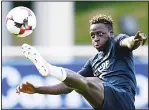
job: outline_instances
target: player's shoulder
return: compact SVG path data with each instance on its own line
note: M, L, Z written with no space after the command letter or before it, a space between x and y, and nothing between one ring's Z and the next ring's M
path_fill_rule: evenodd
M113 41L117 41L116 42L121 40L127 37L130 37L126 34L121 33L116 35L115 35L113 39Z
M120 37L118 36L122 37L123 36L127 36L127 34L121 33L118 34L114 36L116 37Z
M96 53L96 54L92 56L92 57L88 60L93 61L98 58L98 53Z
M97 60L97 54L95 54L95 55L89 58L86 63L85 66L92 65L95 60L96 58Z
M98 61L99 59L103 58L103 52L99 52L97 53L89 59L91 64Z

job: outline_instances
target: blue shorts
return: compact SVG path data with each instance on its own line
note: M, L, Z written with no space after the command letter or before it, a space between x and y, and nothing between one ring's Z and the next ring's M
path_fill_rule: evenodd
M102 107L95 110L135 110L134 102L131 95L130 94L130 93L123 89L120 89L106 82L104 84L104 101Z

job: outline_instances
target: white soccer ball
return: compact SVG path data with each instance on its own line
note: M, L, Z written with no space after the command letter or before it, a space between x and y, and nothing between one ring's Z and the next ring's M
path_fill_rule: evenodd
M6 18L6 25L7 29L9 32L17 37L24 37L28 36L32 33L36 26L36 17L32 10L29 9L29 8L21 6L13 8L7 15Z

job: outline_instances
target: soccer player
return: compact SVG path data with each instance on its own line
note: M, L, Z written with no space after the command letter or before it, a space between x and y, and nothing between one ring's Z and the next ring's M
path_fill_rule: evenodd
M38 70L42 75L47 77L52 76L61 81L61 83L53 86L44 86L38 87L28 82L21 84L17 89L18 94L21 92L29 94L39 93L40 94L50 94L54 95L63 94L67 94L74 90L78 93L82 95L90 104L94 109L99 110L99 109L104 110L134 110L135 108L134 104L136 91L136 80L135 73L133 56L132 51L140 46L144 44L147 38L144 33L138 32L134 36L130 36L123 34L114 35L113 25L113 21L111 17L103 14L98 14L100 15L93 16L90 21L90 32L91 40L93 45L98 51L96 55L90 58L81 70L77 73L69 69L52 65L43 59L35 48L27 44L22 44L22 49L25 56L32 61Z

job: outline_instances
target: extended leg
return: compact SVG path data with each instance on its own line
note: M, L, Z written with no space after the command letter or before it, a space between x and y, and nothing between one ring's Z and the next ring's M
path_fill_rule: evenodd
M34 47L27 45L29 44L24 44L22 47L23 52L26 57L32 61L42 75L45 76L51 75L63 82L67 87L72 88L77 92L79 93L86 98L91 105L95 108L100 107L98 106L102 105L104 98L104 89L102 80L98 79L100 78L94 77L86 78L68 69L66 69L59 67L53 66L47 63L40 55Z
M64 84L69 87L74 89L77 92L83 96L84 96L85 99L95 108L96 108L102 105L103 104L104 96L104 92L103 81L96 77L84 77L68 69L66 69L67 74L67 78L63 81Z

